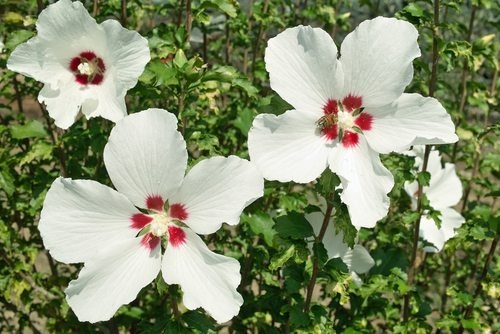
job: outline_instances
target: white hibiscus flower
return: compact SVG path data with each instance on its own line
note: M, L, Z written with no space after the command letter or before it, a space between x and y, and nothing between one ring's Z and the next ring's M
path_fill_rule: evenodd
M77 280L71 281L66 291L68 303L81 321L95 322L110 319L121 305L131 302L143 287L153 281L160 271L166 283L180 285L183 292L183 302L188 309L203 308L220 323L227 321L238 313L243 300L236 289L241 279L238 260L211 252L197 234L215 233L223 222L232 225L238 224L241 211L255 199L263 195L263 179L257 168L249 161L233 156L227 158L215 157L199 162L184 176L187 164L186 143L177 129L177 120L174 115L160 109L150 109L139 113L130 115L119 121L112 131L104 151L104 161L111 180L118 191L91 180L56 179L47 193L40 219L39 228L45 246L54 258L65 263L85 262ZM162 257L161 248L165 249Z
M445 242L450 239L456 234L455 229L459 228L466 220L455 210L452 207L459 203L462 196L462 185L456 173L454 164L450 163L445 163L443 168L441 164L441 159L438 151L433 150L430 153L427 166L427 171L431 175L429 186L424 187L423 191L426 195L430 205L436 210L441 212L441 226L439 227L433 219L424 212L421 218L419 231L420 237L431 244L422 248L427 252L439 252L443 247ZM412 199L412 204L414 210L417 206L417 200L416 195L418 188L418 182L405 182L405 190ZM415 156L415 164L419 170L422 168L424 147L414 147L410 154Z
M417 39L418 33L410 23L395 19L380 17L362 22L341 44L339 59L335 44L329 35L321 29L301 26L288 29L269 41L265 56L266 68L270 75L270 86L295 109L280 115L262 114L257 116L249 133L249 151L251 159L257 164L266 179L284 182L292 181L306 183L314 180L328 167L341 178L343 191L341 198L348 208L352 223L357 228L372 227L387 214L389 203L387 194L393 187L393 177L380 161L379 153L400 152L415 144L450 143L458 140L451 119L438 101L415 94L402 94L413 77L412 60L420 55Z
M322 242L325 249L327 251L328 259L341 258L346 265L356 285L360 286L362 282L358 274L363 274L369 271L375 263L373 259L365 248L359 244L355 244L353 248L349 248L347 244L343 241L344 236L342 232L336 233L332 219L326 229ZM312 212L305 216L308 221L311 225L315 234L318 235L321 229L324 218L324 213L320 212Z
M88 118L100 116L115 122L126 116L125 97L127 90L135 86L139 77L150 58L147 40L134 31L130 31L124 28L115 20L107 20L98 25L81 3L68 0L61 0L49 6L41 12L36 24L38 35L16 47L8 59L7 66L10 70L21 73L45 84L38 96L39 102L44 102L50 115L58 127L66 129L73 124L80 110Z

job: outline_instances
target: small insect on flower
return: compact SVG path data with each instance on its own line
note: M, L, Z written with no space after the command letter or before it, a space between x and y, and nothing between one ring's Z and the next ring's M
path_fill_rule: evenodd
M336 125L338 121L338 119L337 115L333 114L327 114L318 119L318 120L316 123L318 128L322 131L330 128Z

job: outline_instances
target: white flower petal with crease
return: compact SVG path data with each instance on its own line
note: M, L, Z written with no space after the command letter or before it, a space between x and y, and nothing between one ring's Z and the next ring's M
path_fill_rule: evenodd
M141 208L148 208L147 199L158 196L165 202L181 185L187 165L187 154L185 141L182 136L177 130L177 119L173 114L161 109L149 109L138 113L129 115L117 124L113 129L104 150L104 161L109 175L116 189L125 195L137 206Z
M226 322L239 313L240 307L243 303L243 299L236 289L242 279L239 271L240 265L235 259L217 254L209 250L199 236L187 228L183 228L186 238L183 244L175 246L168 244L162 263L162 275L167 284L179 284L183 292L183 303L189 309L203 308L219 323Z
M134 300L141 289L153 281L160 271L161 265L161 257L159 245L153 251L145 247L140 243L140 237L110 244L108 248L100 249L96 256L86 262L77 279L70 282L69 286L65 291L67 295L66 299L80 321L98 322L110 319L121 305L127 304Z
M331 37L324 31L318 28L312 28L308 26L299 26L285 30L269 41L265 54L266 68L270 75L271 87L286 101L296 109L306 112L316 113L322 111L322 107L328 98L340 98L339 94L343 84L341 68L337 59L337 49Z
M256 117L249 132L248 144L251 161L257 165L266 179L284 182L293 181L301 183L306 183L314 180L326 169L329 146L325 138L318 134L316 122L319 117L309 113L296 110L290 110L279 116L268 114L261 114Z
M365 139L361 136L359 143L356 147L350 148L345 148L341 145L333 149L329 159L330 167L341 179L343 190L341 196L342 202L346 204L348 208L352 223L358 230L362 227L371 228L375 226L376 222L386 216L389 206L389 199L387 195L393 187L394 183L392 174L383 166L377 153L367 146Z
M232 225L237 224L244 208L255 200L263 195L263 178L255 165L248 161L235 156L231 156L227 158L219 157L209 158L198 163L189 171L178 191L168 199L170 204L182 204L187 214L187 218L182 221L198 234L213 233L218 230L223 222Z
M39 229L45 246L56 260L68 263L84 262L92 258L98 250L107 246L117 241L131 239L135 237L138 232L130 227L130 217L134 214L139 212L125 196L106 186L94 181L86 180L74 180L62 178L58 178L53 183L46 196L40 218Z

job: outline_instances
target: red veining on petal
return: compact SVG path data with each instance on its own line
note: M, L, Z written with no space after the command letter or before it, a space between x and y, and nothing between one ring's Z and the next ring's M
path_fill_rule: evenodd
M342 104L344 107L346 111L350 112L356 109L359 109L362 105L362 99L360 96L356 96L349 94L342 100Z
M338 106L337 101L332 99L328 99L327 103L323 106L323 111L325 115L332 114L332 113L337 114L338 112Z
M141 245L148 249L152 251L153 250L157 247L160 242L160 238L155 236L151 233L146 233L142 238L140 244L141 242Z
M188 218L188 214L185 205L180 203L176 203L169 206L169 216L176 219L180 220L184 220Z
M163 211L164 201L160 195L149 195L146 199L146 205L147 209L159 211Z
M132 223L131 223L130 227L137 229L141 229L143 228L153 220L154 219L150 216L142 213L139 213L132 215L131 218L130 217Z
M373 118L373 116L365 112L362 112L354 121L354 122L360 129L364 131L371 130L372 126Z
M333 125L332 127L326 128L322 130L323 135L327 137L327 139L332 140L336 139L338 135L338 127L337 125Z
M359 135L355 132L348 131L344 131L343 137L342 140L342 145L347 148L353 147L357 145L359 141Z
M173 246L173 247L177 247L180 246L185 243L186 238L186 234L182 228L176 226L170 225L169 227L168 225L169 239L169 244Z

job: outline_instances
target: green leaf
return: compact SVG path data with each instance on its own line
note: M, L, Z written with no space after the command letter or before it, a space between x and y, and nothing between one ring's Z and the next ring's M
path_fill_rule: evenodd
M471 329L476 330L481 328L481 325L474 319L462 319L461 322L464 328L467 329Z
M275 223L273 219L271 218L269 214L262 212L258 212L254 214L244 215L242 217L242 221L249 224L250 228L255 234L262 235L264 238L264 240L268 246L273 246L273 239L277 232L274 228Z
M10 34L9 39L5 42L5 47L11 50L12 50L18 45L24 42L33 36L33 32L29 30L16 30Z
M157 59L152 61L147 65L146 72L149 72L153 74L155 78L155 85L170 85L178 83L178 81L176 77L177 73L176 69L171 66L173 65L168 65L164 63Z
M269 99L263 99L264 103L261 106L258 111L260 113L268 113L276 115L279 115L285 112L285 111L293 109L293 108L290 104L285 101L278 95L274 95Z
M14 179L11 173L7 170L7 166L6 165L2 165L0 172L0 189L1 189L6 192L8 196L11 196L14 192L16 188L15 186Z
M176 54L173 60L174 65L178 68L181 69L188 61L186 56L183 50L182 49L178 49Z
M335 189L340 183L340 181L339 177L335 174L328 168L322 173L322 174L318 181L316 185L317 191L325 197L329 197L329 196Z
M299 305L294 305L290 310L290 324L295 327L306 327L310 322L310 318L308 314L304 312L301 306Z
M429 172L425 171L426 172L419 172L417 176L417 179L420 185L424 186L428 186L429 185L431 176Z
M237 13L238 4L239 3L234 0L211 0L207 1L204 1L201 5L202 8L207 8L211 7L213 8L217 8L232 18L236 17Z
M282 253L277 255L271 259L271 264L270 262L269 269L272 270L276 270L279 268L283 267L283 266L288 260L294 256L295 252L295 247L292 243L292 245L290 245L288 249Z
M327 251L326 250L322 242L315 242L313 245L313 251L315 256L317 257L320 264L323 265L329 260Z
M239 77L241 78L236 78L232 80L232 85L235 86L242 88L249 96L254 96L258 93L258 89L247 79L243 77Z
M36 160L40 160L49 159L52 157L53 147L52 145L42 141L37 141L31 148L24 157L20 160L20 165L25 165L23 164L29 163Z
M213 329L213 321L205 315L197 311L188 311L182 315L182 318L188 326L188 328L192 329L196 329L204 333L206 333L208 329Z
M240 130L245 137L247 137L249 131L252 125L253 120L255 115L251 109L244 109L243 111L239 112L234 122L234 126Z
M404 10L414 17L421 17L424 15L424 11L418 4L414 3L411 3L405 7Z
M46 137L47 133L42 123L36 120L29 120L26 124L22 125L13 125L10 129L11 136L16 139L35 138L39 138Z
M278 233L281 237L287 238L298 239L303 239L314 235L313 229L309 223L302 214L295 212L291 212L287 215L276 218L276 223L275 228Z

